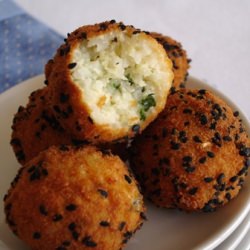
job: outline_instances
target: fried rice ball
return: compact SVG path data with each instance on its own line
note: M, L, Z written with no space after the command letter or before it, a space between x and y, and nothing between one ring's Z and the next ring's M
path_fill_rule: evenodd
M26 107L20 106L17 113L15 115L13 120L12 129L11 144L13 148L14 152L19 163L24 164L30 160L43 150L44 150L53 145L69 144L72 143L72 139L60 125L55 118L48 105L48 100L47 94L48 90L46 86L45 88L37 90L31 93L28 103Z
M135 133L134 129L139 126L140 132L151 122L156 118L159 112L163 110L173 79L172 63L165 52L163 46L147 32L143 32L131 26L126 26L122 23L117 23L113 21L98 24L80 27L69 35L65 43L58 50L53 60L50 60L45 69L51 100L51 106L57 119L64 128L77 139L84 139L94 142L104 143L127 137L133 137Z
M169 36L165 36L161 34L153 32L149 34L156 39L164 48L168 56L171 60L173 64L173 72L174 74L173 87L177 88L181 88L185 87L185 83L187 79L188 73L188 68L189 70L191 60L187 57L187 53L186 52L183 48L181 44L170 37Z
M92 248L105 250L121 249L129 239L142 224L145 218L144 211L143 199L138 189L136 181L123 162L116 156L103 154L94 147L75 148L68 146L52 146L27 163L19 172L5 198L5 210L7 222L13 232L29 246L35 250L75 249L75 250Z
M224 205L238 194L242 186L250 164L250 144L248 136L238 116L238 112L233 112L231 108L223 101L208 91L204 90L184 90L173 91L168 98L167 104L164 110L153 123L149 125L145 131L135 139L132 145L131 167L135 172L142 187L143 193L157 206L169 208L177 208L189 211L197 211L212 212L218 207Z

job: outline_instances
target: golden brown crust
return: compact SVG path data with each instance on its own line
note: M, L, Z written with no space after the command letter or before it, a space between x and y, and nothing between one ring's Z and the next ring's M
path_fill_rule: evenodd
M107 250L116 250L121 248L141 225L144 217L144 209L142 197L137 188L137 183L123 162L117 157L99 152L94 147L76 148L64 146L58 148L53 146L44 151L21 168L8 193L5 197L5 211L8 224L13 231L34 250L47 250L62 249L66 246L73 250L93 248Z
M82 95L80 89L72 82L70 74L69 66L71 62L72 52L79 43L80 41L102 34L117 30L126 30L130 34L141 33L145 35L145 39L155 42L155 40L150 36L148 32L143 32L131 26L126 26L121 23L116 23L113 21L92 25L80 27L69 35L65 43L57 51L52 68L50 64L45 72L49 83L49 89L51 100L51 107L56 117L62 126L69 131L75 138L87 140L91 141L93 144L99 142L104 143L119 139L123 139L125 137L133 137L135 134L132 127L128 130L128 128L113 129L108 126L103 126L93 123L93 120L89 117L90 111L87 105L82 100ZM151 122L155 119L156 114L162 110L155 108L157 112L148 115L145 121L140 125L140 132ZM159 50L163 49L160 46Z
M66 132L59 124L50 110L48 106L47 95L47 86L45 88L35 91L31 94L29 98L29 102L26 107L19 107L17 114L16 113L13 120L12 129L11 144L17 159L21 164L23 164L30 160L35 156L41 151L47 148L52 145L69 144L71 143L71 138Z
M185 50L183 48L181 44L170 37L169 36L165 36L161 34L153 32L149 34L156 39L162 45L166 52L168 56L171 60L173 64L174 79L173 83L173 87L178 88L182 88L186 85L185 84L188 74L188 70L190 66L190 59L187 58L187 54Z
M167 104L165 109L151 125L134 141L132 149L132 168L136 173L146 196L153 201L156 205L169 208L176 207L189 211L202 210L206 212L214 211L217 207L225 204L237 195L242 186L250 164L250 143L247 134L244 130L243 126L237 116L226 103L208 91L202 90L185 90L184 89L172 93L168 98Z

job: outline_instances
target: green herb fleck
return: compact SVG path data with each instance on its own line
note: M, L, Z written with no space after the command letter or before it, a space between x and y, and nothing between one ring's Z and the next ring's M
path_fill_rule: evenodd
M114 79L110 78L109 81L110 85L115 89L119 91L121 94L121 85L120 80L116 79Z
M130 86L134 85L134 82L129 73L128 75L127 73L126 77L128 80L130 84Z
M154 107L156 106L156 102L154 98L152 93L150 94L149 94L144 98L140 101L142 102L140 102L144 109L144 111L147 111L151 108L149 107Z
M140 109L140 120L143 120L143 122L146 118L145 111L142 109Z

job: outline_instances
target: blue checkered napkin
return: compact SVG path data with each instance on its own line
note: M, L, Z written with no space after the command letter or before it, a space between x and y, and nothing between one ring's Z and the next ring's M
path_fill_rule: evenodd
M31 77L43 73L45 63L53 56L57 47L62 43L63 38L43 24L36 20L26 13L13 2L10 0L0 0L0 93L22 81Z

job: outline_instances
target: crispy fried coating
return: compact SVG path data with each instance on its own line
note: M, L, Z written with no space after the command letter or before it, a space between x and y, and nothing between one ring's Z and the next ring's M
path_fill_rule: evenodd
M173 64L173 70L174 74L173 87L178 88L182 87L181 88L185 87L185 83L188 75L188 69L190 68L190 64L191 60L187 57L187 54L180 43L168 36L165 36L161 34L153 32L149 34L156 39L164 48L168 56L171 60Z
M14 117L12 127L12 131L11 144L17 159L21 164L23 164L30 160L35 156L41 151L47 148L52 145L68 144L71 143L71 138L66 132L60 125L55 118L48 105L47 98L47 88L45 88L35 91L31 94L29 98L29 102L26 107L20 106L17 112Z
M213 211L218 207L224 205L238 194L242 186L250 164L250 144L248 136L238 116L238 112L233 112L231 108L222 100L206 90L184 90L173 91L168 98L167 104L164 110L152 124L140 135L134 141L132 147L132 154L131 165L137 176L145 195L158 206L169 208L179 208L188 211L200 211L209 212Z
M46 77L49 87L51 106L55 116L63 127L77 139L85 139L95 143L104 143L127 137L132 137L136 134L132 128L139 126L140 132L151 122L155 119L159 112L164 108L168 92L172 84L173 77L172 64L162 46L147 32L143 32L133 27L118 23L113 21L81 27L69 34L65 43L58 50L53 60L49 61L45 68Z
M90 146L83 148L75 148L68 146L57 147L53 146L42 152L20 169L18 174L14 180L8 193L5 197L5 210L7 222L14 233L35 250L76 249L74 250L87 249L120 250L140 226L145 218L143 200L134 178L125 165L119 158L110 154L104 154Z

